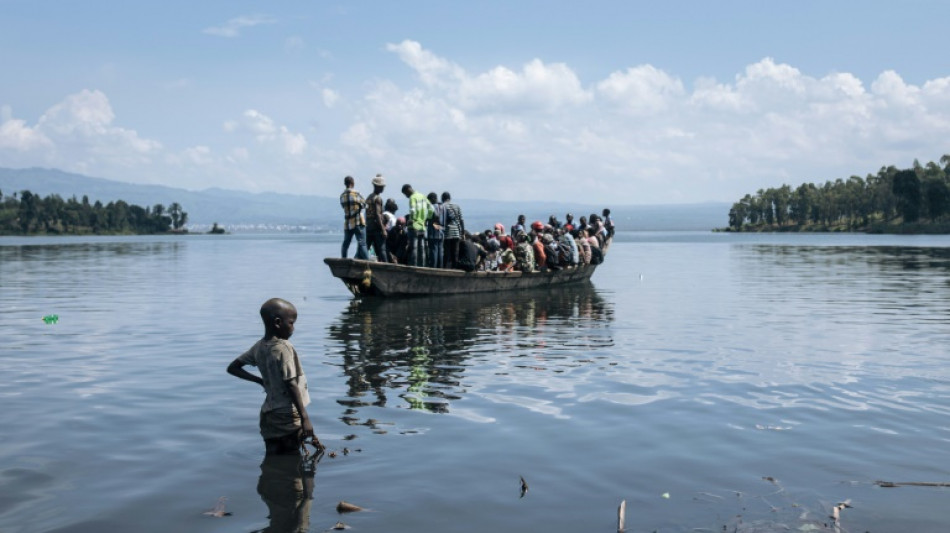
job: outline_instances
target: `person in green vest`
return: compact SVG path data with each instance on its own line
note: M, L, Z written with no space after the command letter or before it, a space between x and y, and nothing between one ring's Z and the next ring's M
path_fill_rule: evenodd
M405 184L402 188L402 192L409 200L409 215L407 219L407 225L409 232L409 265L423 267L427 265L426 259L427 255L426 244L426 223L434 215L434 208L428 199L422 193L416 192L410 184Z

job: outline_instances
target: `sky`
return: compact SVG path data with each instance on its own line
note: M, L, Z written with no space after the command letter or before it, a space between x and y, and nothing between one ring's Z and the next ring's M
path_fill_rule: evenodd
M940 1L608 1L517 0L453 1L101 1L0 0L0 168L45 167L134 183L160 184L194 190L210 188L336 196L346 175L355 176L358 190L371 193L370 178L383 173L394 195L404 182L423 192L451 190L453 198L562 201L620 205L732 202L759 189L867 175L889 164L905 168L950 154L950 2Z

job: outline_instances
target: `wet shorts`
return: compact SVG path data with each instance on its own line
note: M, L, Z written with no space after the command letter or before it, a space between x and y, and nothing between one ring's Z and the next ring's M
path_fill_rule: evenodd
M299 433L302 428L300 416L295 408L290 410L274 410L260 413L260 432L264 440L282 437Z

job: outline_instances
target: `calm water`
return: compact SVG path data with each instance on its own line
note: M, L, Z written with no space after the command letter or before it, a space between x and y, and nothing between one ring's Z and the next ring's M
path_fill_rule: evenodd
M0 239L0 531L14 532L191 531L325 531L341 520L357 531L418 532L613 532L619 502L627 500L627 531L833 531L832 505L850 499L852 507L841 512L840 532L947 531L950 527L950 487L880 488L874 481L950 483L950 237L886 237L831 235L722 235L699 233L630 233L621 235L591 284L557 291L399 301L354 301L320 260L339 251L338 239L310 235L83 239ZM261 335L258 306L272 295L288 298L300 309L294 341L309 377L316 431L337 457L323 457L310 479L296 462L263 461L256 415L264 395L255 386L226 375L225 366ZM341 499L369 509L341 517L334 509ZM214 518L203 514L225 496L230 517ZM520 498L520 475L530 486ZM55 325L40 319L57 314Z

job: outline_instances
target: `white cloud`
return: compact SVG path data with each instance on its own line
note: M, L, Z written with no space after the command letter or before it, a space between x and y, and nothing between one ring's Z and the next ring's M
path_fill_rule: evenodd
M224 25L207 27L201 31L206 34L220 37L233 38L238 37L243 29L268 24L272 24L276 22L275 18L265 15L248 15L229 19Z
M286 126L278 125L268 116L256 110L251 109L244 112L243 117L243 126L255 135L256 139L259 143L279 146L286 154L295 155L301 155L307 147L307 141L302 134L291 132Z
M890 105L907 108L919 105L919 88L905 84L902 78L895 71L889 70L880 74L878 78L871 84L871 89L874 94Z
M364 96L352 125L342 137L348 150L362 152L379 168L396 167L394 173L429 176L434 180L458 180L472 197L497 188L534 197L562 198L579 185L591 193L633 202L728 200L780 182L819 181L875 169L884 164L901 164L895 145L905 146L903 159L937 157L947 150L941 141L949 134L950 79L932 80L922 89L906 84L895 73L883 73L867 92L863 83L850 73L832 73L818 79L768 57L748 66L730 83L707 78L698 80L691 87L653 65L643 65L613 72L587 89L567 65L531 61L518 70L501 65L475 74L411 41L387 46L418 76L419 83L404 88L384 79Z
M35 128L28 126L24 120L16 119L9 116L11 112L7 106L0 117L0 150L8 149L18 152L25 152L51 146L52 144L48 138Z
M423 83L428 86L445 86L452 85L464 78L465 74L461 68L423 48L420 43L414 41L406 40L400 44L387 44L387 50L397 53L400 59L416 71Z
M38 120L35 126L29 126L25 120L11 118L0 124L0 158L5 166L14 165L32 166L36 165L57 167L67 170L83 172L119 173L153 164L163 145L157 141L140 137L136 131L114 125L115 114L105 94L99 91L84 90L68 96L62 101L49 108Z
M411 40L386 46L412 76L405 79L370 78L355 86L329 75L309 84L311 99L294 102L292 112L248 105L230 120L194 118L197 126L221 125L214 134L179 145L174 135L160 141L143 137L120 118L103 92L88 89L65 97L35 119L15 116L9 106L0 107L0 163L4 166L53 166L103 177L124 178L133 174L145 181L333 195L341 175L382 172L399 182L405 178L425 190L450 190L458 198L493 197L566 200L582 197L586 203L658 203L715 200L732 201L759 188L831 179L875 171L884 164L907 165L915 158L925 161L947 154L946 139L950 137L950 76L912 85L890 70L866 81L844 71L814 76L768 57L749 65L729 80L708 78L686 81L652 64L618 68L597 79L584 80L568 65L535 59L519 65L496 65L473 72ZM296 124L316 125L305 134L277 116L293 116Z
M684 88L682 83L668 74L650 65L643 65L638 67L629 69L624 73L615 72L597 85L598 92L608 101L618 104L621 108L635 114L655 114L664 112L678 103L682 102L684 95Z
M331 109L335 106L339 99L339 93L331 89L325 88L321 90L321 94L323 102L326 107Z
M420 43L407 40L397 44L388 44L387 49L395 53L416 72L426 89L444 92L443 96L454 104L468 110L484 112L491 112L503 110L550 109L566 106L582 104L591 100L591 94L582 88L579 80L572 70L564 64L547 65L538 59L533 60L522 67L520 72L501 66L475 76L468 75L461 67L422 48Z
M184 151L185 157L192 163L196 165L207 165L213 162L211 149L206 146L201 145L188 148Z

